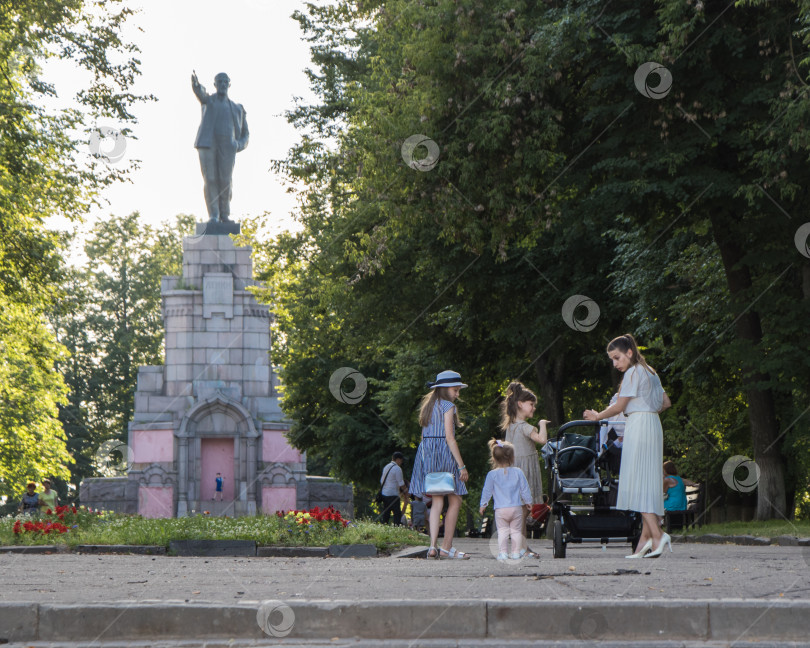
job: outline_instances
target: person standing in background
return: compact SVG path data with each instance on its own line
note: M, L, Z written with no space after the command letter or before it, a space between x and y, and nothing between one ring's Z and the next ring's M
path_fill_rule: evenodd
M400 495L406 490L402 468L404 461L404 455L398 451L393 453L391 462L384 467L380 481L383 500L382 504L383 510L381 516L381 520L382 524L388 524L392 513L393 513L393 524L399 526L401 523L402 512Z
M39 494L39 506L47 511L49 509L55 513L58 505L58 500L57 493L51 489L51 483L49 479L44 479L42 483L44 488L43 492Z
M215 496L214 500L218 501L222 501L223 497L223 484L224 480L221 476L221 473L217 472L215 481L216 485L216 489Z
M27 485L27 492L22 497L18 508L18 512L27 515L35 515L38 513L39 503L39 497L35 490L36 486L35 482L29 482Z

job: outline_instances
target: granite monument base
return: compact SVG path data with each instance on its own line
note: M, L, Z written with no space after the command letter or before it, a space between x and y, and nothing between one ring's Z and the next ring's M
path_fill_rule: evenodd
M206 235L220 235L239 234L241 231L241 227L239 223L231 221L206 221L208 222L197 223L195 232L197 236Z

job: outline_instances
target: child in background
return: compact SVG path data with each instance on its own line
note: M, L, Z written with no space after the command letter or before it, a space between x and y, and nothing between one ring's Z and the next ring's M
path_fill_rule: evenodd
M212 498L212 502L214 500L218 501L222 501L223 497L223 479L220 472L216 473L215 486L216 484L215 498Z
M514 446L510 443L492 439L488 443L491 454L490 462L493 469L487 474L480 501L480 515L484 514L490 499L494 499L495 518L498 535L499 553L496 560L504 561L508 558L520 559L527 553L523 547L524 510L528 510L531 505L531 493L528 482L521 469L514 466ZM512 556L507 554L507 543L511 535Z

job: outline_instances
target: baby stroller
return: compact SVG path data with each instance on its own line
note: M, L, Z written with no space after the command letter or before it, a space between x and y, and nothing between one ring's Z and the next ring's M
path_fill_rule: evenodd
M554 516L552 529L553 551L554 558L565 558L567 544L590 542L604 544L611 542L627 542L636 545L641 529L641 518L637 512L616 510L610 503L611 486L616 487L617 479L608 473L605 449L598 451L599 426L613 424L609 422L583 421L573 421L560 426L555 439L546 444L542 451L547 467L551 472L551 506Z

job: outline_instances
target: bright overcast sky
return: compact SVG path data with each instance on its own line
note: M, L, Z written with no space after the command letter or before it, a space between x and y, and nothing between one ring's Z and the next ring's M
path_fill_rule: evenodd
M231 218L236 220L270 211L270 233L296 227L290 216L295 202L269 168L271 160L283 158L296 139L296 133L283 114L294 105L294 97L312 98L304 71L310 64L308 47L290 14L305 7L303 0L134 0L130 5L141 10L124 33L127 39L140 47L141 75L133 91L154 94L159 100L137 105L133 110L139 122L132 127L137 140L126 142L125 159L140 159L140 169L132 174L133 184L121 183L107 189L103 195L111 204L91 215L91 219L125 215L137 210L144 221L156 225L181 213L193 213L199 221L207 220L199 162L194 142L200 119L200 105L191 88L190 77L194 69L207 92L215 92L213 77L219 72L227 72L231 79L230 98L245 107L250 134L249 146L236 157ZM71 70L57 64L46 68L46 76L55 81L59 92L71 87L75 79ZM110 152L113 142L104 140L101 151ZM116 128L121 124L99 122L98 126Z

